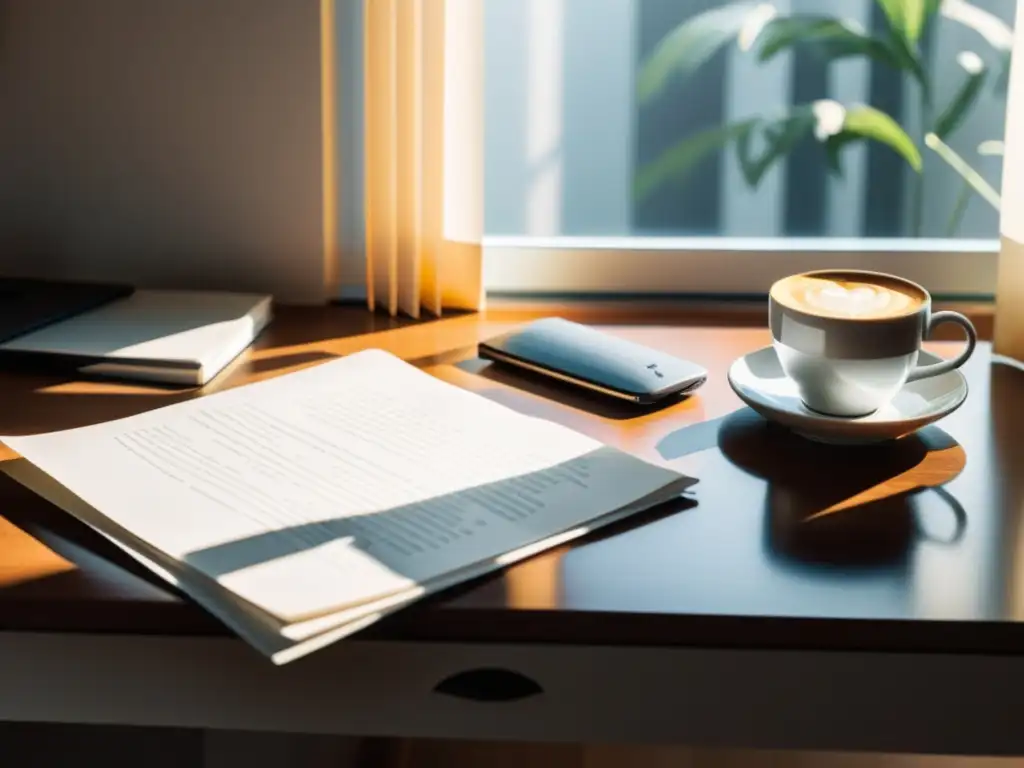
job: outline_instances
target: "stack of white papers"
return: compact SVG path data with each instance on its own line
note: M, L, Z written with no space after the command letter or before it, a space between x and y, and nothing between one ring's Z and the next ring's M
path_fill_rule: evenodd
M443 382L382 351L370 350L288 375L103 424L44 435L0 438L24 458L4 465L11 476L111 539L129 554L193 598L276 663L285 663L351 634L420 597L490 571L676 496L694 480L604 445L565 427L527 416Z

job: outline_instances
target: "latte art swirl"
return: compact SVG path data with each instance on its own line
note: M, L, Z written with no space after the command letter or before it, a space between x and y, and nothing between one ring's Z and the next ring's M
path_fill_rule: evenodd
M902 314L912 304L908 296L879 286L861 284L850 286L835 282L821 281L823 285L808 287L804 294L804 301L809 305L828 312L853 317L868 317L882 315Z
M780 281L772 288L772 295L775 300L794 309L810 314L827 317L863 320L890 318L902 316L916 312L926 300L919 289L898 279L879 275L877 280L866 278L865 273L859 274L837 272L796 275Z

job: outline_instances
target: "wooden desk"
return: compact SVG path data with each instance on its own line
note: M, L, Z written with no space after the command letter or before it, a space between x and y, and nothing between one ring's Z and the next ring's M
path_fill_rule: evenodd
M1024 369L994 359L983 345L965 369L972 391L963 408L920 436L875 449L822 447L769 427L739 403L724 379L734 357L770 342L765 329L624 325L610 331L700 361L712 375L698 396L661 410L641 412L506 375L475 358L476 341L509 328L512 315L464 316L417 324L336 308L288 311L208 392L272 376L371 346L388 349L444 379L525 412L549 418L699 478L691 500L652 512L591 541L544 554L507 571L394 616L361 636L284 668L274 668L231 637L204 612L159 585L94 536L4 477L0 489L0 718L397 735L660 742L927 752L1024 753L1012 692L1024 689L1024 534L1021 515L1024 493ZM0 433L29 433L111 419L194 395L149 388L1 375ZM522 700L490 705L437 694L434 685L460 671L498 667L532 678L545 692Z

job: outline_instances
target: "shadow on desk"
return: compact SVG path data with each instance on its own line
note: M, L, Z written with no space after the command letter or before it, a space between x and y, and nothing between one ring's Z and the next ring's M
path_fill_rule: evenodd
M370 347L380 347L408 360L428 361L434 358L448 360L452 354L464 357L477 340L480 322L474 314L456 313L447 318L416 321L406 318L393 318L361 308L317 307L286 307L278 315L252 345L203 388L166 387L159 384L84 377L55 363L44 368L14 369L0 367L0 385L5 397L0 417L0 434L19 435L73 428L130 416L141 412L243 384L256 382Z
M0 375L0 386L5 394L1 422L3 434L14 435L30 434L81 427L126 417L193 398L223 388L232 376L244 368L245 380L266 378L275 373L293 370L330 359L335 356L317 351L302 351L249 359L245 354L232 363L206 386L185 388L153 382L143 382L78 375L68 371L60 372L59 366L37 366L30 371L5 368Z
M665 437L657 448L668 461L715 447L737 468L766 482L764 523L766 549L774 557L791 565L834 566L850 569L899 564L915 542L926 539L952 545L963 537L968 519L960 503L940 486L954 479L966 466L966 453L948 434L933 426L896 441L870 446L835 446L813 442L766 421L747 407L723 417L684 428ZM916 497L927 490L941 496L949 510L948 520L936 530L922 526L913 504Z
M505 387L520 390L528 394L604 418L615 420L627 420L655 414L688 401L689 397L669 397L656 404L644 405L617 399L612 396L589 392L579 386L561 382L526 370L514 369L477 357L455 364L459 369ZM502 390L495 390L499 397Z

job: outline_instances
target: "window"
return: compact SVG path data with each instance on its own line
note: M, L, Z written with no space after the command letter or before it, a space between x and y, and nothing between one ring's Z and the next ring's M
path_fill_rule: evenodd
M487 0L487 183L488 283L494 291L579 292L762 293L778 275L818 266L845 265L893 271L924 282L937 294L990 294L994 283L1000 159L1014 0L948 0L921 27L915 64L892 40L901 23L913 39L913 9L922 3L899 0L780 0L769 3L729 3L712 0ZM830 57L842 46L851 54Z

